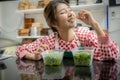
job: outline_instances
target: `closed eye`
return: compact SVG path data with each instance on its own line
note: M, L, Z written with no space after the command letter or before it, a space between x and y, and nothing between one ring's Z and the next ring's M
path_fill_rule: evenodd
M64 14L68 12L65 10L64 10L60 12L60 14Z
M73 10L69 7L61 9L58 13L60 14L64 14L72 11Z

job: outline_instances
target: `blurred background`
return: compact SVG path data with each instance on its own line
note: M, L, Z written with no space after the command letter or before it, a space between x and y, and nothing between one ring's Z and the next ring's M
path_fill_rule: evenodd
M13 45L24 44L29 43L33 41L40 36L48 35L52 33L51 29L47 25L43 16L43 10L45 6L50 0L0 0L0 47L9 46ZM120 47L120 40L119 36L120 30L120 24L119 26L120 20L120 1L118 0L66 0L71 6L73 10L77 15L77 13L80 9L84 9L88 10L92 12L95 18L100 24L103 29L108 30L109 33L111 38L112 39L117 42L117 43ZM79 25L80 23L82 26L89 27L89 25L85 25L85 24L79 21L77 21ZM38 28L40 29L37 29Z

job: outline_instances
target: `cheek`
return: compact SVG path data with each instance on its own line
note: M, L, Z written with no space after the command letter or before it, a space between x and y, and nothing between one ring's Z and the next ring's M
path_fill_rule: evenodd
M59 23L63 23L67 21L66 20L65 18L61 18L59 21Z
M62 17L58 19L58 25L61 26L65 25L66 23L66 18L64 17Z
M59 20L59 22L63 22L64 21L65 23L66 19L63 17L62 19L62 16Z
M62 15L58 17L58 21L62 21L62 22L67 20L67 15Z

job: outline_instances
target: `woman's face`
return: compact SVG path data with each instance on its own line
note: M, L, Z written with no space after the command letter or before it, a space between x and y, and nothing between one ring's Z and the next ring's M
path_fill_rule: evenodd
M68 29L73 27L76 26L76 15L75 14L69 6L65 4L62 3L58 4L58 5L56 9L57 11L56 10L57 14L56 12L57 25L58 27L56 28L64 29Z

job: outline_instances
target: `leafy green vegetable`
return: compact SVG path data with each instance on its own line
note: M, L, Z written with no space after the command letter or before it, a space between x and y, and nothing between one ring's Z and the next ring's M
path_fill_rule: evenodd
M52 66L53 65L57 65L55 66L60 65L61 65L63 56L62 53L58 52L53 52L55 51L48 53L44 58L44 64L47 65Z
M91 58L91 54L87 52L79 52L75 53L74 57L74 61L75 65L86 66L90 65Z

